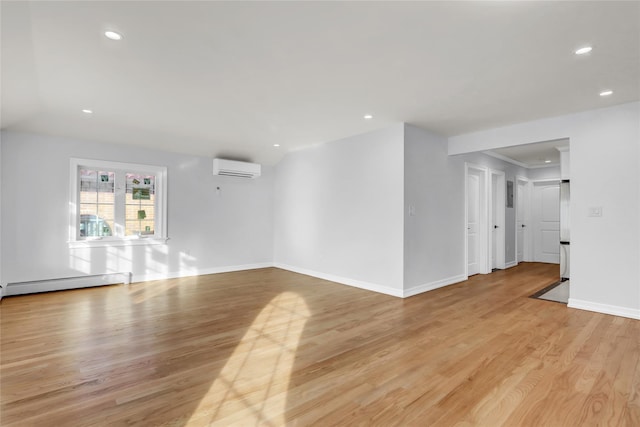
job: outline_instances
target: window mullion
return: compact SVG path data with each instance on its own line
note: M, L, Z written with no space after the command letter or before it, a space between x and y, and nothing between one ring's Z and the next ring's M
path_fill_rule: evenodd
M116 235L119 238L125 237L125 211L126 189L126 172L121 170L116 170L115 173L116 178L115 187L115 206L114 208Z

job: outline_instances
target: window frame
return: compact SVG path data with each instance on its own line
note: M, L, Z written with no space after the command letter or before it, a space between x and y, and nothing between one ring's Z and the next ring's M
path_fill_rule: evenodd
M69 180L70 184L69 205L69 238L68 243L70 248L118 246L151 245L166 244L168 239L167 232L167 170L166 166L161 166L77 158L70 158L70 173ZM80 175L80 168L98 169L115 172L115 204L114 209L125 209L125 196L121 196L126 189L126 184L119 183L118 175L130 173L155 175L154 232L153 236L143 235L124 236L124 230L125 224L114 223L112 236L80 238L79 234L80 202L79 197Z

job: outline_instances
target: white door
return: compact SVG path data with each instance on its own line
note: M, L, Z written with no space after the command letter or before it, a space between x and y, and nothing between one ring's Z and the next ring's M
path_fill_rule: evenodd
M479 273L479 265L480 243L479 231L480 223L480 179L477 175L468 174L467 191L467 230L468 252L468 275L470 276Z
M504 269L506 256L505 249L505 216L506 212L505 203L505 198L506 186L505 175L504 171L492 170L490 172L491 179L490 196L489 195L490 203L488 230L490 240L489 265L491 269Z
M559 196L559 182L551 183L534 183L533 190L533 218L534 234L533 238L534 248L534 261L540 262L555 263L559 264L560 260L560 247L559 243L560 239Z
M497 259L498 255L497 251L498 241L498 214L498 210L496 194L497 194L497 176L492 174L491 191L491 200L492 204L491 209L491 219L490 223L491 241L490 265L492 269L498 268L497 263Z
M529 225L526 220L529 209L527 185L529 184L525 181L517 180L516 201L516 239L517 245L516 250L517 264L523 261L527 261L525 253L526 253L525 249L528 242L527 239L528 235L527 228Z

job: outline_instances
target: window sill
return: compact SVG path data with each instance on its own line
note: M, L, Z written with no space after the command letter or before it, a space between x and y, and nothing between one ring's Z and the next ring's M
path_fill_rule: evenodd
M69 241L68 245L70 249L100 247L109 247L132 246L162 245L167 243L168 238L149 237L144 237L140 238L120 239L95 239L87 240Z

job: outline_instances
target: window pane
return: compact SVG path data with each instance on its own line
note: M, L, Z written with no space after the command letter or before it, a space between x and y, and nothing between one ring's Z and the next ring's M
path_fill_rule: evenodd
M101 191L98 192L98 203L106 204L110 204L113 205L115 201L115 192L114 194L113 189L112 187L111 192Z
M90 170L81 168L79 172L80 178L79 202L80 200L78 228L80 238L93 237L112 236L114 214L115 192L114 194L115 182L115 173L110 171Z
M97 203L97 192L95 186L97 171L88 170L80 169L80 203Z
M105 204L98 204L97 215L103 219L107 221L113 221L114 208L113 204L109 205Z
M125 235L153 235L155 232L155 185L156 177L153 175L126 173L126 180L125 215Z

